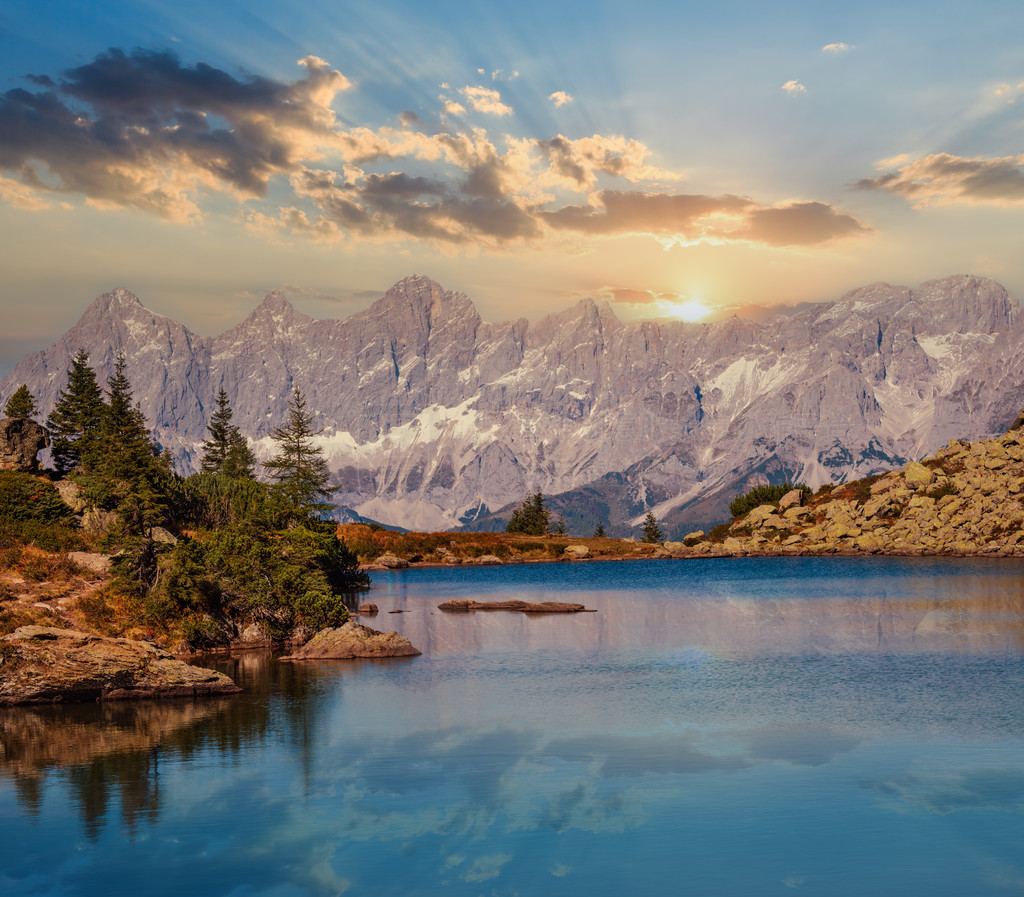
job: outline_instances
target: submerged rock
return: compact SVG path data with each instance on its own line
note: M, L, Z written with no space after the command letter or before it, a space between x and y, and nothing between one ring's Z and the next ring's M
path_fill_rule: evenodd
M487 602L480 602L470 599L452 599L437 606L440 610L451 611L503 610L537 614L597 612L581 604L549 601L533 603L520 600L514 600Z
M411 644L407 638L395 632L383 633L349 620L341 627L321 630L298 651L279 659L283 661L296 661L312 659L388 658L417 656L422 653Z
M9 704L108 701L148 698L191 697L237 693L242 690L228 677L212 670L188 665L150 643L122 638L106 638L78 631L38 626L23 626L0 640L0 704Z

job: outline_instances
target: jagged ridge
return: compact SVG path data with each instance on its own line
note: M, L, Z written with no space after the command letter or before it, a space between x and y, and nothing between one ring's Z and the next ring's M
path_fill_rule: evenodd
M0 385L0 397L26 382L47 413L76 350L86 348L102 379L121 350L137 394L158 438L186 469L194 468L209 412L222 385L232 398L236 422L261 452L269 450L268 433L284 419L290 389L300 387L317 412L340 501L367 517L411 528L447 528L487 517L537 489L556 496L572 530L587 532L601 519L621 534L651 507L672 532L722 519L728 499L758 480L836 481L875 473L923 456L952 437L977 438L1003 431L1024 400L1024 335L1017 301L992 280L959 274L915 289L876 283L795 315L757 322L735 318L710 325L663 321L622 323L609 306L587 301L538 321L484 322L469 299L421 276L406 277L365 310L342 321L314 320L296 311L281 293L272 292L244 322L217 337L204 338L145 308L126 289L103 294L53 347L25 357Z

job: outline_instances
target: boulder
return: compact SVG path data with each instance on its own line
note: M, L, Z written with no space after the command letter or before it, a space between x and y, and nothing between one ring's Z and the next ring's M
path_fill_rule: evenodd
M757 527L763 525L764 521L776 514L776 507L771 504L763 504L751 510L743 520L742 525Z
M48 433L40 424L28 418L2 418L0 422L0 469L34 474L39 469L38 452L50 445Z
M280 658L281 661L295 661L325 659L391 658L417 656L422 653L413 646L407 638L395 632L382 633L350 620L341 627L321 630L297 652Z
M70 480L61 480L53 484L63 502L76 514L81 514L87 509L88 504L82 497L82 488L76 483Z
M904 469L904 476L907 486L913 489L923 488L931 484L935 477L934 471L919 462L910 462Z
M150 538L155 542L165 544L174 545L178 543L178 538L169 531L163 527L157 526L151 528L150 533Z
M109 572L111 565L111 560L110 556L99 553L80 551L73 551L68 554L69 559L78 566L95 573L103 574Z
M492 554L488 554L478 557L474 562L479 565L489 565L494 566L499 565L503 565L504 561Z
M91 507L85 512L82 523L83 528L91 532L99 533L105 531L116 522L117 516L115 512Z
M378 606L373 603L364 603L359 606L358 611L359 615L372 616L378 614Z
M121 700L148 698L193 697L236 693L242 691L226 675L186 664L165 651L147 642L121 638L106 638L82 632L33 625L21 627L0 640L0 704L46 703Z
M392 554L385 554L378 557L375 563L380 566L390 569L401 569L409 567L409 561Z
M590 552L588 546L576 544L578 545L569 545L564 550L564 554L573 558L580 559L585 559L590 556Z
M784 511L790 508L799 507L803 501L803 491L799 489L793 489L785 494L779 501L779 510Z

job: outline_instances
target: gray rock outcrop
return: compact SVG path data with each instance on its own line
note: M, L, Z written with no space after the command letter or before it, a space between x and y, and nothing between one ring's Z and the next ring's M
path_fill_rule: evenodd
M19 472L34 473L39 470L39 452L50 445L48 433L43 426L30 418L2 418L0 422L0 470L11 470Z

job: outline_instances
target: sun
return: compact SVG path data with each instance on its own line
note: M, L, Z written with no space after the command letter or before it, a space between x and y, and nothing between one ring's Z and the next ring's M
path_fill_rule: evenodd
M681 296L679 301L662 301L662 306L667 314L685 321L694 322L701 320L713 310L698 299L685 299Z

